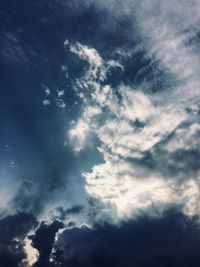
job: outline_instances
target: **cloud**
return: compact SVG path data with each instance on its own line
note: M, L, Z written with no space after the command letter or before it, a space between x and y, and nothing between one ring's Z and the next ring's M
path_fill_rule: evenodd
M70 141L74 146L75 151L79 152L87 143L87 136L90 132L91 129L97 127L95 122L94 118L98 116L101 112L100 108L96 107L89 106L88 108L86 107L83 113L83 115L75 124L73 121L72 126L72 127L69 131L69 135Z
M75 90L79 96L84 99L82 115L69 131L69 137L74 146L74 150L78 152L91 140L91 135L96 135L101 143L98 149L104 158L104 163L93 166L92 171L83 173L86 183L85 187L89 195L100 200L107 206L116 207L118 211L117 215L120 219L131 216L142 209L148 209L157 204L161 209L166 205L177 204L183 206L183 210L189 214L199 212L198 202L199 194L198 169L199 154L197 146L198 132L197 112L188 112L195 106L198 111L197 99L200 95L196 90L189 87L199 84L195 78L198 65L193 65L191 71L190 69L194 54L190 54L191 50L184 45L184 41L181 37L173 45L168 34L165 41L170 48L161 45L163 55L155 54L159 63L167 68L179 81L183 82L182 85L174 83L174 87L153 93L146 90L141 82L141 88L126 85L122 82L118 86L114 87L107 82L109 71L107 67L112 60L107 61L99 58L99 53L92 48L93 58L98 55L98 64L85 56L84 58L89 64L84 76L76 82ZM184 130L184 125L189 125L188 138L182 138L182 146L178 148L179 141L177 136ZM77 54L81 59L85 46L78 44L80 51L72 48L71 52ZM179 57L184 59L188 58L191 62L179 63ZM172 60L178 60L177 65L164 57L171 57L172 52ZM96 75L97 70L104 74L99 80ZM192 140L191 149L187 146L188 139ZM146 55L150 57L151 49L148 47ZM178 149L169 152L170 145ZM182 66L188 66L183 74ZM124 72L124 66L120 62L121 68ZM88 112L88 110L96 110L99 112ZM94 73L94 65L97 66ZM71 47L69 41L67 45Z
M1 47L0 48L0 55L5 61L9 63L9 65L15 65L25 63L29 63L29 58L28 53L30 53L30 51L26 51L23 46L20 39L14 33L3 30L1 33L0 38Z
M49 106L51 103L51 101L47 99L43 100L43 105L45 106Z
M0 261L3 266L10 267L14 267L19 266L24 262L25 264L26 260L26 252L24 248L24 241L26 236L29 231L33 229L37 226L37 222L35 218L31 215L26 213L18 213L18 214L10 216L8 216L0 220Z
M46 85L42 84L41 85L44 91L46 99L45 98L42 102L44 106L49 106L53 103L57 108L64 109L66 106L66 104L63 98L65 94L65 90L55 88L57 89L55 90L50 90ZM55 94L56 91L56 96Z
M69 216L75 214L75 215L81 213L83 211L84 207L85 206L78 205L67 209L65 209L62 207L57 208L58 214L58 216L55 216L62 221L64 221L68 215Z
M24 241L24 250L26 255L26 259L23 260L24 265L30 267L28 266L33 266L37 261L39 257L39 253L36 249L32 247L32 241L27 237Z
M197 218L190 218L190 219L175 209L172 209L164 212L162 216L150 217L144 214L140 216L136 219L123 222L118 226L106 223L102 225L97 225L92 229L87 227L79 228L67 229L59 235L57 242L58 253L55 252L54 263L63 266L96 266L167 266L170 264L172 266L195 266L199 259L198 247L200 240L200 236Z
M39 254L38 260L34 265L34 267L45 266L51 266L50 262L50 258L53 247L55 240L56 233L57 233L59 229L63 227L63 223L62 223L58 221L55 221L50 224L41 223L40 227L36 230L35 234L30 237L32 241L32 246L38 250Z
M5 164L1 164L0 177L0 216L5 213L6 214L12 212L12 209L10 209L10 205L12 201L13 197L15 197L17 194L20 187L20 182L15 179L15 174L16 170L15 166L12 166L11 164L11 168L6 168Z
M51 93L51 91L49 87L43 84L41 84L42 87L46 96L48 97Z
M66 107L66 106L65 102L61 99L56 99L55 103L57 107L62 109Z
M3 62L22 63L37 66L32 73L40 73L38 80L44 75L48 79L55 76L55 81L48 81L49 86L42 85L44 93L43 105L52 105L46 109L34 105L29 110L29 105L39 102L41 107L41 96L35 98L35 77L25 85L21 83L17 88L26 87L20 95L12 90L12 104L16 98L16 106L11 105L12 125L16 123L20 133L12 136L19 145L17 158L21 158L21 171L15 180L20 177L21 186L11 181L4 175L9 182L1 182L1 204L2 208L31 212L41 220L48 219L30 236L30 231L35 227L34 218L23 213L7 217L0 221L0 262L9 267L15 267L20 264L46 267L63 266L176 266L196 266L199 261L198 251L199 241L198 217L191 217L199 213L199 168L200 164L199 138L200 134L199 117L199 32L199 4L197 0L179 2L172 0L165 2L159 0L147 1L112 0L108 1L74 1L70 3L56 0L44 5L37 2L17 8L17 1L5 17L12 29L13 24L16 33L3 31L0 37L0 51ZM39 14L40 18L31 21L35 21L34 27L26 21L26 14L32 15ZM166 211L169 206L178 206L183 213L172 210ZM68 134L67 147L63 146L66 129ZM50 32L46 31L47 27L55 29L53 39ZM64 43L65 51L61 52L60 48L64 38L68 38ZM91 224L92 228L85 224L77 228L78 222ZM30 87L33 94L28 95L26 90ZM60 86L51 86L59 80ZM54 221L56 217L64 222ZM57 73L56 67L63 72ZM46 32L45 39L40 39ZM29 98L37 100L29 102ZM6 15L4 7L2 13ZM22 143L18 137L22 137Z
M189 8L187 12L185 7L179 12L180 6L173 1L164 4L159 1L153 1L152 7L146 0L143 5L137 1L125 1L125 4L117 1L103 2L94 5L94 13L99 15L95 24L97 35L108 37L103 39L106 47L99 45L96 37L90 38L78 34L77 42L75 33L70 36L66 36L65 48L80 60L80 68L83 68L84 75L80 78L79 71L69 71L74 62L65 68L70 73L68 81L74 88L79 100L76 110L82 114L71 123L68 133L69 141L77 154L91 149L95 150L98 142L98 152L102 156L101 164L95 163L91 170L86 167L83 173L84 188L91 197L97 197L107 206L118 210L118 217L130 216L140 208L147 208L157 203L161 206L173 202L180 204L185 203L188 196L188 188L193 188L190 192L191 199L197 199L198 193L198 163L199 153L197 147L197 134L188 134L188 139L184 141L185 131L182 125L190 120L191 128L197 124L198 104L198 51L195 42L191 43L197 36L195 25L197 18L197 8L198 4L195 0L193 6L183 1L183 5ZM53 174L41 175L47 178L30 190L22 190L23 194L17 198L17 203L21 203L20 208L26 208L31 204L27 199L35 200L41 191L40 187L45 187L49 178L51 186L47 186L46 193L38 198L42 204L38 205L38 200L32 209L43 206L47 199L56 197L59 187L55 180L60 180L62 185L65 178L64 168L59 164L54 167L53 159L58 160L54 148L51 153L47 148L47 154L52 153L51 165L53 169ZM56 90L56 94L49 89L51 93L46 100L67 112L71 108L66 102L63 96L63 91L68 98L68 92L64 90ZM75 4L65 5L71 8L77 16L89 9L89 2L76 11ZM106 30L98 24L101 14L99 8L104 8L104 23L109 22ZM114 39L122 27L130 37L128 41L124 42L123 33L118 34L119 39ZM163 84L163 78L170 80L171 87L166 88ZM199 210L195 204L191 204L188 212ZM187 197L181 197L179 193L179 185ZM184 149L191 137L190 148ZM170 151L171 147L177 147L176 151ZM48 130L42 143L46 142ZM71 76L78 78L71 82ZM111 45L112 40L116 43L115 47ZM188 13L193 14L193 18L189 17ZM190 24L192 30L187 30ZM49 165L49 159L44 164ZM40 149L39 154L44 154ZM123 193L125 197L122 202ZM180 139L183 140L180 146Z
M95 78L104 79L104 73L102 72L100 67L102 66L103 62L102 58L100 56L97 51L93 48L83 45L78 42L74 44L72 44L67 40L65 40L64 45L65 47L69 46L70 53L71 52L75 54L81 59L87 62L88 62L89 66L88 72L86 76L88 75L88 79L92 76Z

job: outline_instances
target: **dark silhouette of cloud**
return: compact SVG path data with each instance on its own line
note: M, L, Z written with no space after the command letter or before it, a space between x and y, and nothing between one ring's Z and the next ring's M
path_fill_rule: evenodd
M141 215L136 219L132 219L119 225L106 224L97 225L92 229L86 227L67 229L58 236L58 241L54 242L55 234L62 225L56 221L48 226L43 224L37 231L32 243L40 252L40 259L34 266L53 267L59 266L64 267L80 266L83 267L98 267L102 266L107 267L139 266L152 267L163 267L167 266L180 267L197 267L200 260L199 248L200 246L200 231L198 223L199 217L187 217L176 209L168 209L162 216L152 217L145 215ZM50 253L54 246L54 251L51 256L51 263L49 260Z
M30 237L32 239L32 243L33 247L37 249L39 253L39 258L37 262L34 266L35 267L41 267L48 266L52 266L49 260L55 240L55 236L59 229L63 227L64 226L62 222L56 221L55 220L52 224L48 225L43 222L37 230L34 235Z
M117 267L128 266L146 266L151 267L176 266L187 267L197 266L200 259L199 249L200 243L200 233L198 223L198 218L189 218L175 209L166 211L161 217L151 217L143 215L137 219L124 222L119 226L108 224L94 226L94 229L85 228L74 228L69 230L65 230L60 236L57 243L64 251L65 258L61 266L91 267L102 266L109 267L113 266Z
M0 221L0 265L6 267L14 267L19 266L20 263L26 258L26 254L24 251L23 245L23 241L25 237L30 230L35 228L37 226L37 222L33 215L32 215L25 213L18 213L18 214L11 216L6 217L1 220Z

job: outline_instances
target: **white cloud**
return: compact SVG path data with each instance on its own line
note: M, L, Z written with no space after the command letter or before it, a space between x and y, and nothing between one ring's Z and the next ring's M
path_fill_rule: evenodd
M57 94L58 98L63 97L65 93L65 92L66 91L57 89Z
M43 105L45 106L49 106L51 103L52 102L48 99L44 99L46 100L43 100Z
M57 107L62 109L66 107L66 105L64 101L65 100L63 100L59 98L55 100L55 104Z
M175 165L174 158L170 158L170 154L181 149L185 151L194 149L198 150L199 144L199 123L197 119L200 95L198 78L200 66L199 61L199 56L194 47L188 45L189 40L195 36L195 31L191 30L199 20L198 15L199 5L198 1L192 1L194 6L184 0L180 11L178 2L172 0L167 3L156 0L150 3L146 1L139 4L140 8L135 11L139 29L146 42L142 48L141 44L137 49L146 49L146 57L157 62L166 69L179 83L174 84L174 88L169 88L162 92L151 94L130 86L121 85L115 88L105 83L109 67L119 67L123 70L124 66L112 60L106 61L102 59L97 51L79 44L70 50L81 58L89 62L89 68L84 77L77 84L77 88L86 99L84 103L85 109L92 106L100 110L99 115L102 119L97 119L92 114L88 117L83 114L70 131L70 135L75 136L78 143L79 150L87 143L87 139L91 134L96 134L101 143L99 150L105 162L94 166L92 170L83 174L86 181L86 189L90 196L100 199L107 206L116 208L119 219L131 216L142 209L148 209L156 205L161 208L165 205L181 205L187 214L199 213L199 173L197 169L195 175L192 170L185 180L184 168L180 169L178 174L174 173L173 180L165 169ZM162 147L164 153L168 153L166 157L161 157L159 162L163 167L158 166L157 159L155 155L157 147ZM119 58L128 57L133 57L135 49L129 52L118 49ZM99 70L102 74L104 84L96 77ZM149 154L156 159L149 163L145 156ZM135 5L128 1L130 10ZM192 115L186 111L189 107L192 111ZM87 88L87 97L84 93L83 88ZM184 124L189 124L188 128L183 128ZM185 163L177 162L178 167ZM123 11L130 14L127 8ZM184 175L184 180L179 178ZM167 159L168 162L161 161Z
M150 208L154 205L161 207L165 204L181 203L182 197L178 198L176 196L176 188L173 189L173 182L165 181L159 177L148 177L148 179L142 179L142 177L138 177L136 172L134 175L134 167L128 166L122 166L126 163L117 161L118 162L112 162L106 161L106 163L101 165L95 166L92 172L84 175L87 181L86 188L87 191L90 195L99 199L106 205L111 204L111 206L117 207L117 214L119 219L127 218L131 216L135 215L142 210L147 210L145 209ZM192 190L198 191L198 187L194 184ZM129 171L131 173L126 173ZM184 190L182 191L186 194Z
M27 259L23 260L24 265L25 263L27 267L29 267L33 266L33 264L37 261L39 257L39 253L36 249L32 247L32 241L28 238L27 237L24 241L24 250L26 254L26 258Z
M48 86L47 86L43 84L41 84L42 87L46 96L48 96L52 93L51 92Z
M95 80L101 81L105 81L107 75L111 69L120 68L122 72L123 70L124 72L124 68L122 64L118 61L112 59L105 62L97 51L96 49L83 45L78 42L74 43L76 44L71 44L67 39L64 44L70 51L71 52L75 54L81 59L87 62L89 66L88 70L82 82L82 86L86 86L87 88L88 82L90 83L92 79L94 83Z
M110 60L107 62L108 68L120 68L123 72L124 70L124 66L117 61L115 60Z
M88 71L85 79L96 78L103 80L105 75L102 68L101 68L104 63L98 52L93 48L88 47L79 43L71 44L67 39L64 44L66 46L68 46L70 51L75 54L81 59L89 63L89 67Z
M181 128L176 130L174 137L171 141L166 144L165 149L170 152L174 152L174 151L182 149L189 150L197 149L199 147L200 143L200 124L199 124L195 122L186 128Z
M86 121L85 123L83 119L80 119L73 128L69 131L69 135L71 140L71 142L73 142L74 147L75 151L80 151L84 146L86 141L86 137L89 132L90 128L88 122Z
M79 152L87 143L87 136L97 127L95 121L94 123L93 118L101 113L101 110L97 107L87 106L89 107L86 107L83 113L83 116L73 125L69 131L69 136L70 140L73 144L74 148L75 151Z

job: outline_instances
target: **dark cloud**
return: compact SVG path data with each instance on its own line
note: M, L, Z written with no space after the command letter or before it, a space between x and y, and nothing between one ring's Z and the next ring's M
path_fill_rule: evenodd
M163 266L176 266L187 267L197 266L200 259L199 253L200 239L200 233L198 223L198 218L189 218L176 210L169 210L160 217L153 218L145 215L143 215L134 220L124 222L119 226L107 224L95 226L94 229L85 228L74 228L63 232L59 238L58 243L64 251L65 261L63 255L59 261L63 263L59 266L80 266L84 267L107 266L113 266L118 267L127 266ZM57 255L61 255L60 251Z
M18 213L18 214L11 216L5 217L4 219L0 220L0 262L1 266L10 267L14 267L19 266L19 265L22 261L22 260L26 258L26 255L23 248L23 240L29 231L33 229L37 226L37 222L35 218L31 215L26 213Z
M56 221L55 220L52 224L48 225L43 222L40 226L35 233L35 235L31 236L32 242L33 247L37 249L39 253L39 258L37 262L34 266L35 267L40 267L53 266L49 261L53 246L54 246L55 238L55 236L59 229L63 227L64 226L62 222Z

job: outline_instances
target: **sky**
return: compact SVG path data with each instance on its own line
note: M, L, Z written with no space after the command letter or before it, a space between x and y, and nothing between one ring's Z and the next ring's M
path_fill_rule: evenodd
M199 44L200 3L196 0L150 0L72 0L37 0L33 1L17 0L1 0L0 7L0 200L0 267L134 267L169 267L199 267L200 257L199 249L200 245L200 148L200 49Z

